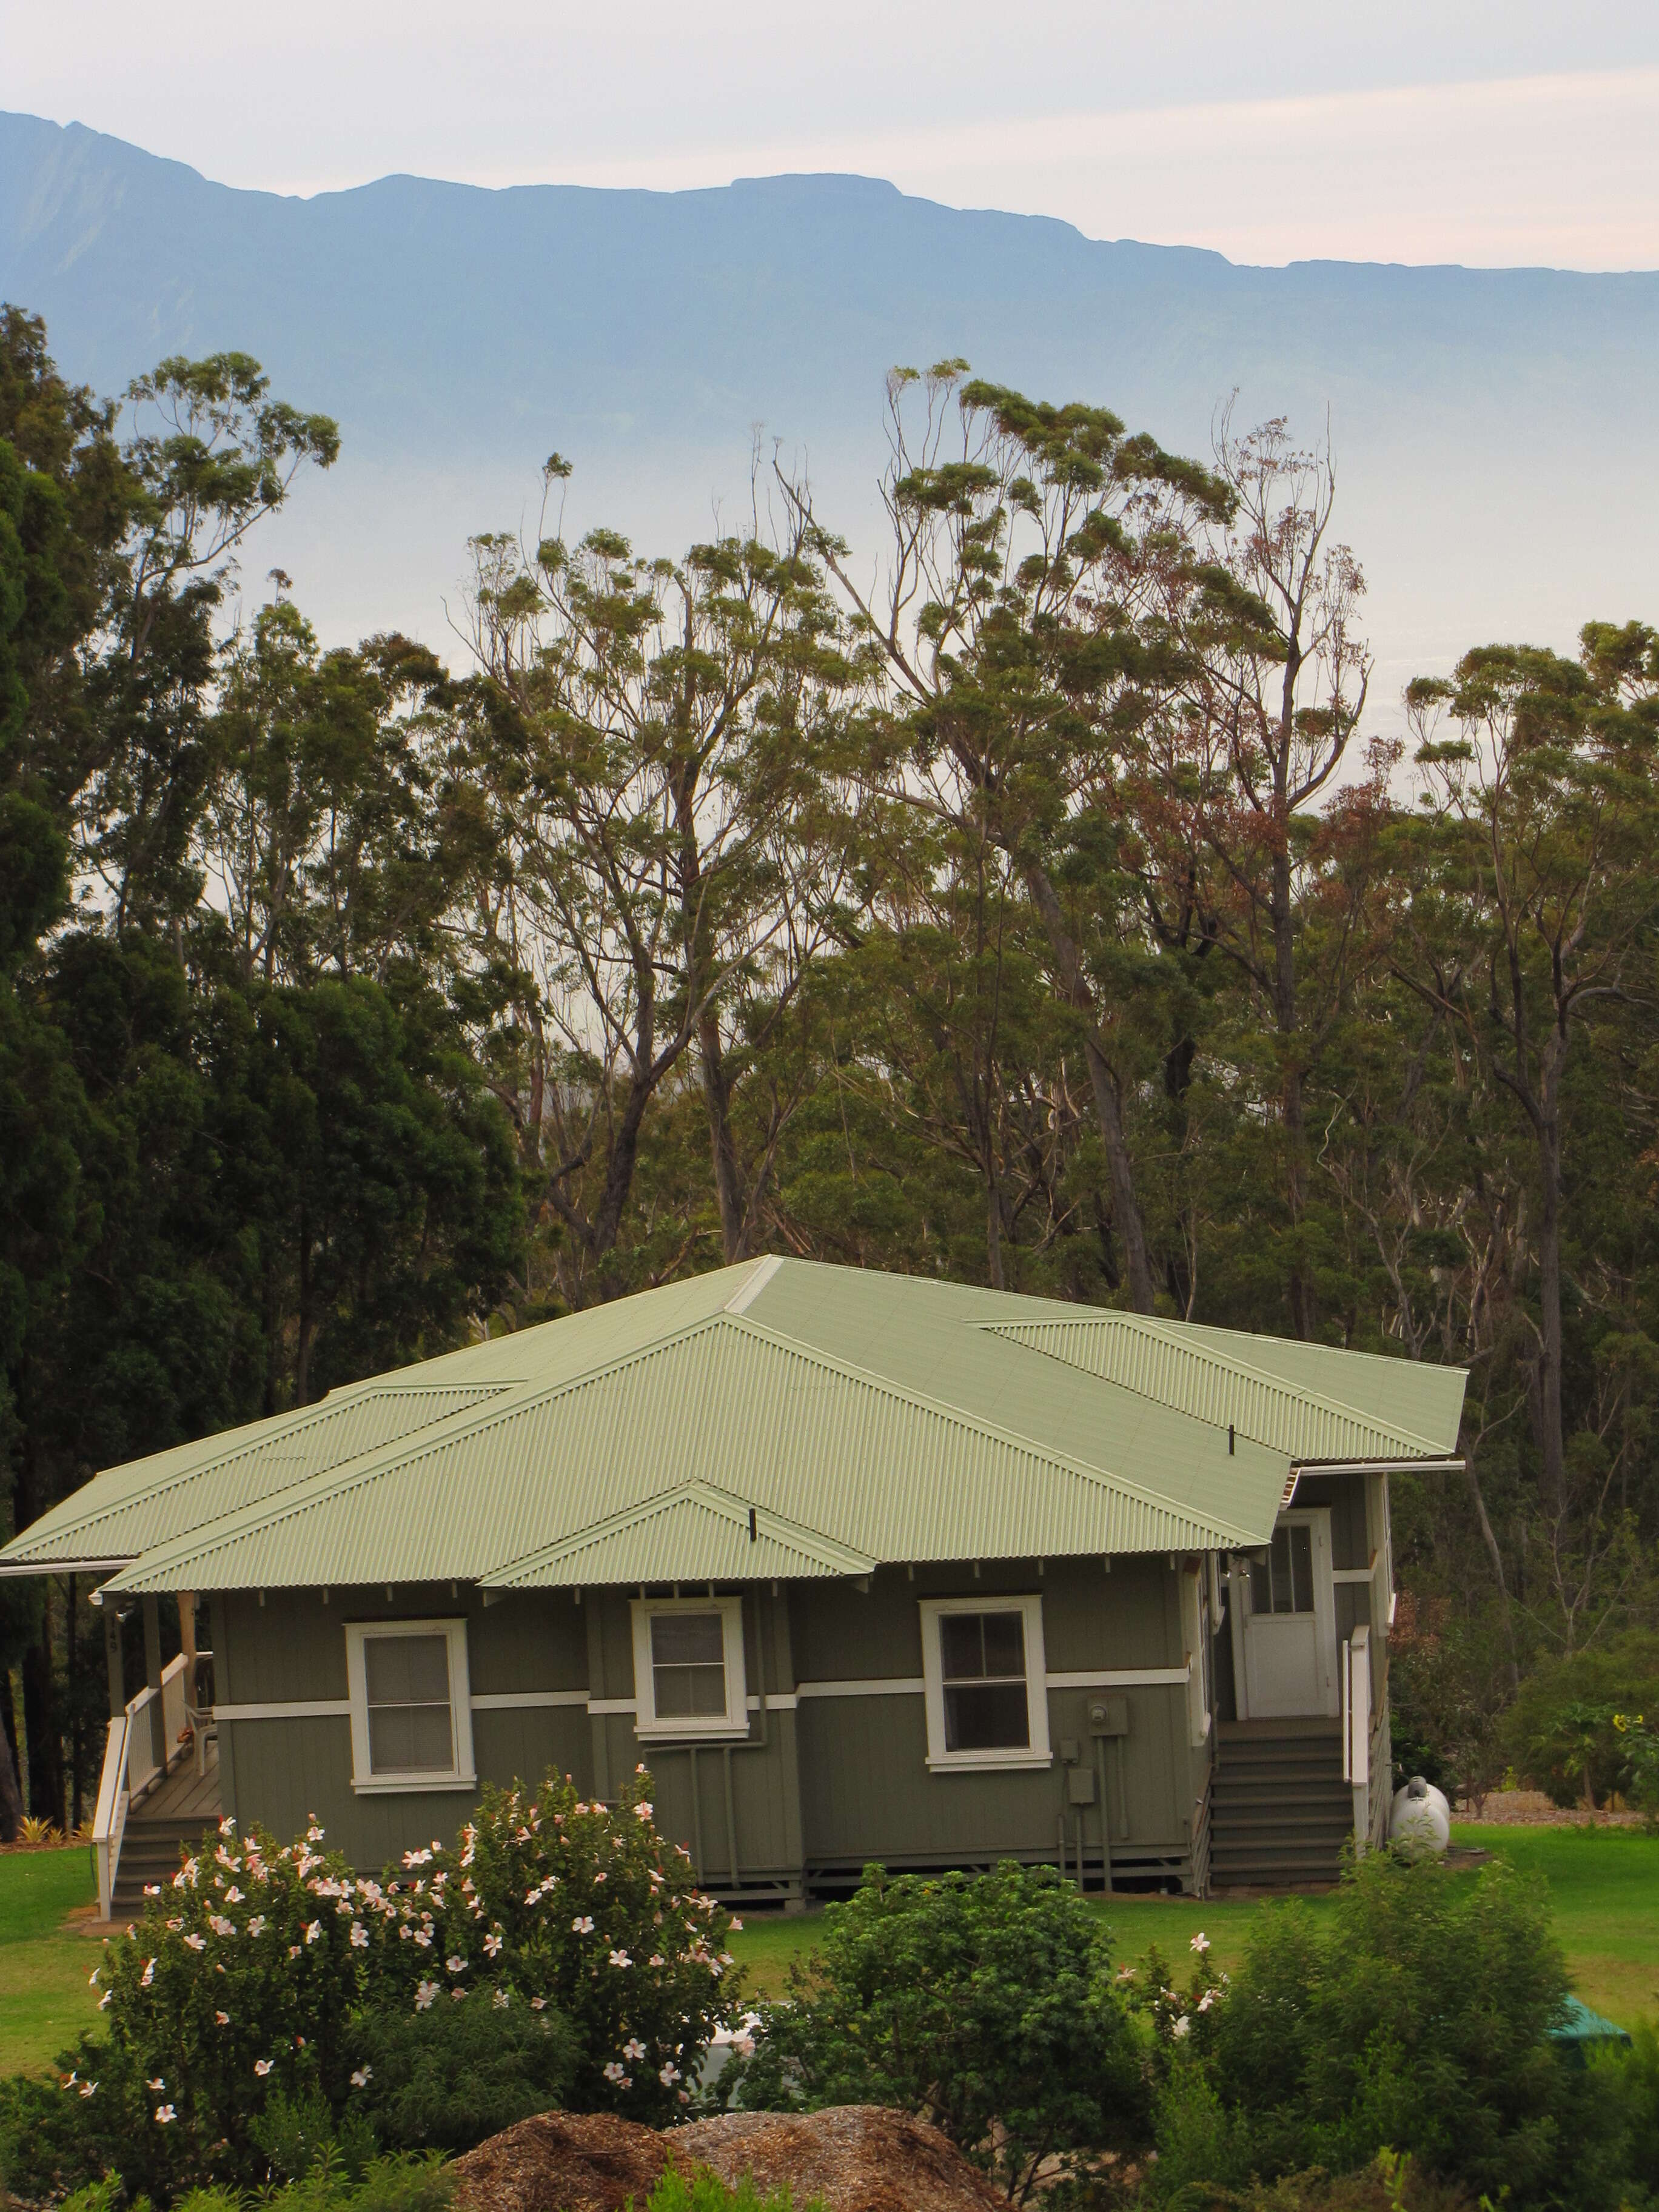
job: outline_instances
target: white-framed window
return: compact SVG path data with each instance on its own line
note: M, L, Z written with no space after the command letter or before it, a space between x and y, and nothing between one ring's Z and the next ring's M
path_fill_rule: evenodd
M1041 1597L987 1596L920 1601L929 1767L939 1770L977 1770L1044 1765L1051 1763Z
M346 1624L345 1631L353 1758L353 1786L360 1794L476 1788L465 1620L452 1619Z
M1195 1747L1204 1743L1209 1733L1212 1721L1210 1626L1207 1573L1201 1563L1191 1563L1182 1575L1182 1614L1183 1642L1188 1668L1187 1695L1190 1743Z
M741 1598L729 1596L635 1601L632 1608L637 1735L659 1738L704 1738L746 1735L749 1731Z

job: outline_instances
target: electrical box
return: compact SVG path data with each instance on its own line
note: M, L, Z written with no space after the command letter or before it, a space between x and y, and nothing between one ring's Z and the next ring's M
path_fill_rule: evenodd
M1092 1767L1077 1765L1066 1771L1067 1803L1074 1808L1093 1805L1096 1796L1096 1777Z
M1081 1746L1079 1740L1067 1738L1061 1741L1060 1748L1062 1763L1067 1765L1076 1765L1081 1758Z
M1129 1733L1128 1701L1125 1695L1102 1695L1091 1698L1089 1709L1089 1724L1091 1735L1097 1737L1124 1737Z

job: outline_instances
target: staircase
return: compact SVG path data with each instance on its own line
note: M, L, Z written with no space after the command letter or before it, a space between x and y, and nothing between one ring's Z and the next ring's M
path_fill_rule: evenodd
M1212 1790L1209 1881L1212 1891L1240 1888L1296 1889L1337 1881L1343 1846L1353 1832L1353 1790L1343 1778L1341 1726L1336 1719L1316 1718L1219 1723Z
M204 1823L198 1820L140 1819L129 1820L122 1842L112 1896L112 1920L124 1923L135 1917L143 1909L145 1885L156 1885L167 1891L179 1868L182 1846L193 1850L204 1841Z

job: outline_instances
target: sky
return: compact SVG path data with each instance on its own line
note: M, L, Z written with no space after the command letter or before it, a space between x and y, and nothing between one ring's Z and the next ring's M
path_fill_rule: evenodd
M1274 264L1311 257L1610 270L1659 267L1659 5L1649 0L1081 0L842 1L833 7L768 0L635 0L626 9L524 0L289 0L283 9L224 9L222 1L58 0L50 10L0 0L0 105L109 132L235 185L310 195L401 171L490 185L557 182L672 189L789 171L857 171L951 204L1061 216L1091 236L1210 246L1237 260Z

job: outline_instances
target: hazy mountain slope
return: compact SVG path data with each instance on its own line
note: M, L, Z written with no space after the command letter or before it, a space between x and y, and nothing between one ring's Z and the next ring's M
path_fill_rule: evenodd
M493 192L402 177L307 201L233 191L81 127L0 116L0 294L45 313L64 368L109 390L165 352L240 345L264 359L283 393L340 417L348 458L249 566L281 556L331 630L397 619L440 635L437 596L459 573L466 530L516 520L552 446L577 459L576 518L614 517L656 545L706 526L710 494L741 495L752 425L807 448L824 497L858 535L879 452L880 376L890 363L961 352L981 371L1055 397L1097 397L1171 444L1203 450L1217 399L1236 385L1247 416L1283 411L1313 432L1330 407L1344 477L1345 531L1368 563L1384 683L1498 625L1565 639L1585 613L1659 612L1659 558L1650 520L1659 433L1659 277L1318 264L1251 270L1196 251L1091 242L1057 222L948 210L857 178L792 176L675 195L542 187Z

